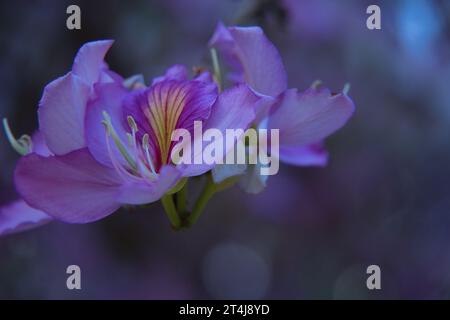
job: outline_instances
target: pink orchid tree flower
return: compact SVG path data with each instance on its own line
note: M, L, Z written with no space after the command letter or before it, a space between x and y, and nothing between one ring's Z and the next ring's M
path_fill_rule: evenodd
M110 69L103 59L114 42L110 40L90 42L82 46L76 55L71 71L46 85L38 110L39 128L32 138L25 135L16 141L5 119L4 125L7 136L12 145L21 155L14 173L15 186L22 199L0 209L0 235L25 230L55 220L71 223L88 223L104 218L125 205L142 205L161 200L171 224L176 229L192 225L198 219L210 198L216 193L238 182L246 191L255 193L263 190L267 177L259 173L263 164L249 165L198 163L177 163L173 161L173 153L182 144L173 140L173 133L180 129L195 135L188 143L196 143L195 125L200 122L205 129L214 129L224 136L229 129L241 132L250 128L279 130L279 158L288 164L324 166L328 156L322 144L324 139L343 126L354 112L354 105L346 92L332 95L329 90L315 86L303 92L288 88L286 73L278 51L258 27L226 27L219 24L210 42L213 72L199 68L191 77L188 68L182 65L171 66L164 75L154 78L148 87L139 75L125 79ZM191 210L186 205L188 177L207 175L206 184ZM225 90L216 49L231 68L228 78L233 84ZM226 155L243 136L237 136L221 150ZM205 151L207 146L203 140L200 145L200 152ZM188 151L193 158L199 150Z
M212 166L202 165L174 165L169 158L175 143L171 141L172 131L181 127L192 132L194 121L201 121L207 127L224 129L234 128L246 129L255 117L253 104L259 99L246 85L237 85L219 94L215 83L207 72L189 80L186 66L174 65L165 75L154 79L153 84L148 87L139 82L131 83L109 69L103 59L113 41L106 40L87 43L80 48L71 71L47 85L38 108L39 124L38 134L44 138L47 154L40 153L29 143L18 163L14 175L16 188L23 200L18 204L3 208L0 221L6 221L0 232L10 232L15 227L6 227L6 223L17 226L17 232L20 225L38 225L44 220L55 219L70 223L88 223L106 217L124 205L138 205L151 203L162 199L172 224L176 228L180 227L182 222L173 206L170 194L177 185L184 183L186 177L200 175L210 170ZM10 221L9 217L14 217L15 221Z

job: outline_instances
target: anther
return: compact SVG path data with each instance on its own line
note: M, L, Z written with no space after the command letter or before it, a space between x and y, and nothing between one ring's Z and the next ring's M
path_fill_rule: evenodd
M23 135L18 139L15 138L9 126L8 122L6 118L3 119L3 124L4 128L7 138L14 150L20 154L21 155L25 155L31 152L32 150L32 141L31 137L27 135Z
M129 125L132 130L132 131L137 132L138 132L138 128L136 123L133 117L129 115L128 117L127 115L127 121Z

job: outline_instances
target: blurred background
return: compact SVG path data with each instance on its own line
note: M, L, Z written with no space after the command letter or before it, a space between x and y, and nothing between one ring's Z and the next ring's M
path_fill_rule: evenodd
M86 41L110 38L117 40L106 59L112 69L125 76L143 72L148 82L174 63L201 66L208 64L207 42L219 20L227 24L260 25L279 49L289 75L289 86L304 90L317 78L337 93L349 81L357 110L350 123L326 141L331 160L326 168L303 168L282 166L278 175L270 178L265 192L256 196L243 193L236 187L213 197L200 221L189 230L174 232L158 202L144 209L122 210L99 222L85 225L72 225L55 222L30 231L0 238L0 298L7 299L104 299L261 299L448 299L450 295L450 1L405 0L385 1L335 0L223 1L196 0L136 1L16 1L0 1L0 117L7 117L15 134L32 133L37 127L36 107L46 83L69 71L77 49ZM18 155L11 149L2 131L0 135L0 206L16 199L12 175ZM72 264L80 265L82 272L82 291L66 290L66 267ZM369 31L366 27L366 7L378 3L382 12L382 30ZM82 30L69 31L66 27L66 9L72 3L81 7ZM369 291L366 287L366 267L372 264L380 265L382 290Z

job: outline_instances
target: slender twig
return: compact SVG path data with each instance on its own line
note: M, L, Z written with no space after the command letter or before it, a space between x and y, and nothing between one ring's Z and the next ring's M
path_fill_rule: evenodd
M187 217L186 221L186 225L189 226L193 225L199 218L203 212L205 207L208 202L216 192L216 186L213 181L212 177L210 174L207 176L207 180L202 192L195 204L191 214Z
M172 195L166 195L161 198L161 200L162 204L167 215L171 223L172 227L176 230L177 230L182 227L181 226L181 220L174 203Z
M186 182L182 188L176 193L176 199L177 209L180 215L182 216L186 216L187 212L187 207L188 187L188 181L186 181Z

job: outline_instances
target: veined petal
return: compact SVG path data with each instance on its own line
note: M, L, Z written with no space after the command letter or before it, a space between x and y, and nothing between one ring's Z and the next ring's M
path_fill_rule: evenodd
M287 89L287 75L281 58L278 51L273 44L265 35L261 28L257 27L231 27L227 28L221 23L219 23L214 34L210 40L209 45L218 49L227 63L233 71L231 76L235 82L246 82L257 92L261 94L275 97Z
M43 157L33 153L23 157L19 161L15 171L15 181L18 192L29 205L46 213L56 219L73 223L85 223L98 220L112 213L120 207L117 197L118 197L122 183L115 170L101 165L92 157L87 149L81 149L63 156Z
M292 89L286 90L283 94L278 97L278 102L272 107L268 121L268 129L280 129L280 147L285 146L295 146L306 145L319 142L339 129L345 124L354 112L354 105L351 99L347 95L343 94L332 95L328 89L313 89L311 88L302 93L298 93L296 89Z
M314 144L303 146L281 146L279 152L280 160L288 164L300 166L317 166L321 167L326 166L328 159L328 153L325 149L322 144Z
M107 52L113 44L114 40L101 40L86 43L80 48L75 58L74 63L72 69L73 73L81 78L86 84L91 85L99 81L101 71L107 68L103 60Z
M214 84L197 81L187 81L165 80L157 83L148 89L140 92L127 100L124 106L124 117L131 115L135 120L139 129L138 135L141 139L144 133L150 134L150 144L154 149L157 156L156 167L160 167L165 164L169 163L170 152L173 145L171 141L171 136L173 131L178 128L183 128L192 132L194 125L194 121L203 121L209 117L211 108L217 97L217 88Z
M90 92L90 87L77 76L69 72L68 74L55 80L46 86L38 108L39 128L42 133L49 148L54 154L61 155L83 147L85 146L84 135L84 120L86 105Z
M26 204L23 200L18 200L6 206L0 208L0 235L4 235L18 232L23 231L40 226L52 220L52 218L43 212L35 209Z

